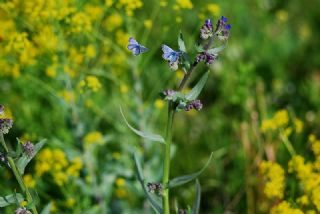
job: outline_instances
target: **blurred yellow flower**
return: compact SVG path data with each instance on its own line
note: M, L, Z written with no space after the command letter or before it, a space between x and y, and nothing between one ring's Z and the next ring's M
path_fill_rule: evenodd
M155 104L154 102L154 106L158 109L161 109L165 106L165 102L161 99L156 99Z
M270 214L304 214L300 209L291 207L291 205L286 201L282 201L282 202L278 204L273 207L272 208Z
M116 33L116 40L117 44L121 46L121 47L126 49L127 50L128 41L130 36L129 34L122 31L123 30L118 30Z
M160 0L160 7L166 7L168 4L167 0Z
M283 22L283 23L287 21L288 19L288 12L284 10L278 10L276 13L276 17L279 22Z
M121 26L123 22L123 20L120 14L116 13L114 14L113 14L107 17L104 23L105 26L107 30L111 32L112 31L117 28Z
M122 188L117 188L115 192L116 196L119 198L123 198L127 197L128 194L126 190Z
M85 50L85 55L90 59L94 58L96 55L96 51L95 47L91 44L87 46Z
M117 178L115 182L118 187L124 187L126 182L125 183L125 179L121 178Z
M34 188L36 184L36 183L31 174L27 174L23 176L23 180L25 184L28 188Z
M78 83L78 87L80 91L80 93L82 93L87 89L93 92L98 92L101 88L102 86L99 80L96 76L90 75L89 74L86 78Z
M294 122L295 130L297 134L298 132L298 134L302 132L303 128L303 121L299 120L301 119L295 118L293 122Z
M126 94L129 90L128 86L125 84L121 84L120 87L120 91L122 94Z
M265 178L266 182L264 185L264 192L266 196L270 199L275 198L282 199L284 195L285 181L285 176L283 168L279 165L279 164L268 161L264 161L260 163L259 167L259 171L261 175Z
M191 9L193 8L193 4L192 4L191 0L176 0L176 5L175 3L174 9Z
M86 147L87 146L94 144L102 145L104 142L102 133L97 131L92 131L94 132L91 132L86 135L85 136L83 140Z
M206 9L207 7L207 9L212 15L216 16L220 16L220 6L218 4L210 3L212 4L207 4Z
M73 198L68 198L65 203L65 206L69 208L73 208L75 206L76 202L77 201Z
M152 25L153 24L151 19L148 19L144 21L144 25L147 29L151 29Z
M46 74L47 76L52 78L56 77L57 74L56 69L57 69L56 65L52 65L46 68Z

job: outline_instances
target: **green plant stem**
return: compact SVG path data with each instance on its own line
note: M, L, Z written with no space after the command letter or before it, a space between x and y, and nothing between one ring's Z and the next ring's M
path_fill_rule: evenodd
M165 145L164 160L164 164L163 181L162 181L164 186L165 186L162 197L163 201L163 214L169 214L170 212L169 199L169 188L167 188L167 185L169 181L170 167L170 151L172 139L172 130L174 115L173 103L170 101L168 105L168 115L166 131L166 135L165 139L166 143Z
M282 133L280 133L280 137L287 149L292 157L296 155L296 153L291 143L286 136Z
M21 175L17 168L17 167L12 157L8 156L7 155L7 159L10 166L16 179L19 184L22 191L26 194L26 198L29 204L33 204L32 205L31 209L34 214L38 214L38 213L35 206L33 202L33 199L28 189L24 183ZM6 145L3 134L0 134L0 139L1 143L4 148L7 154L9 152L8 148Z

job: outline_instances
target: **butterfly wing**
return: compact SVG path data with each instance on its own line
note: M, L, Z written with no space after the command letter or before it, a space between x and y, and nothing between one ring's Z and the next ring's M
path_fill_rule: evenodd
M170 53L175 51L174 50L170 48L170 47L166 45L162 45L162 50L164 54L166 53Z
M143 53L148 51L149 49L141 45L139 47L140 49L140 53Z

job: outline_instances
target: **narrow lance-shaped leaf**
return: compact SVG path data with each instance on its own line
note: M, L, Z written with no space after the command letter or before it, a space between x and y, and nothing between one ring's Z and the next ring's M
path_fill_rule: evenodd
M225 44L221 46L216 48L210 49L207 51L207 53L212 54L217 54L223 50L224 48L225 50L226 44Z
M178 42L179 50L183 52L186 52L186 48L182 33L181 32L179 33Z
M135 133L139 136L149 140L152 141L160 142L161 143L165 144L165 142L164 138L160 135L149 133L143 132L134 128L129 124L124 115L121 107L120 106L120 111L123 118L127 126Z
M196 183L196 190L195 199L192 211L191 213L194 214L199 214L200 209L201 195L201 187L199 182L197 178Z
M32 156L28 156L28 155L23 153L22 157L21 157L18 159L16 164L17 164L18 169L21 174L25 174L24 173L25 168L32 159L39 151L43 146L44 145L46 140L43 140L38 143L34 145L34 152Z
M50 204L47 204L41 212L41 214L50 214L51 209L52 205L52 203L48 203Z
M207 162L201 170L195 173L187 175L184 175L173 179L169 181L168 188L171 188L182 185L195 179L206 169L211 161L212 157L213 157L213 153L211 153L209 160Z
M23 201L24 199L22 195L18 193L14 194L13 194L5 196L0 196L0 207L5 207L11 204L19 203Z
M142 168L140 164L139 160L136 154L134 154L134 158L136 169L138 179L148 200L153 208L158 214L162 214L162 205L157 201L156 201L146 188L144 181L143 175L142 172Z
M186 99L191 100L189 101L194 100L199 96L199 95L204 87L204 85L205 85L209 75L209 71L207 71L201 78L198 82L186 96Z

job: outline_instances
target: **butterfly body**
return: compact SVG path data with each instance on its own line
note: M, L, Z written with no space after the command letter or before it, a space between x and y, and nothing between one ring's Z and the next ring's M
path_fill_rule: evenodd
M180 52L175 51L168 46L166 45L162 45L162 49L163 53L162 57L166 60L170 61L171 63L174 62L178 61L178 60L182 53Z

